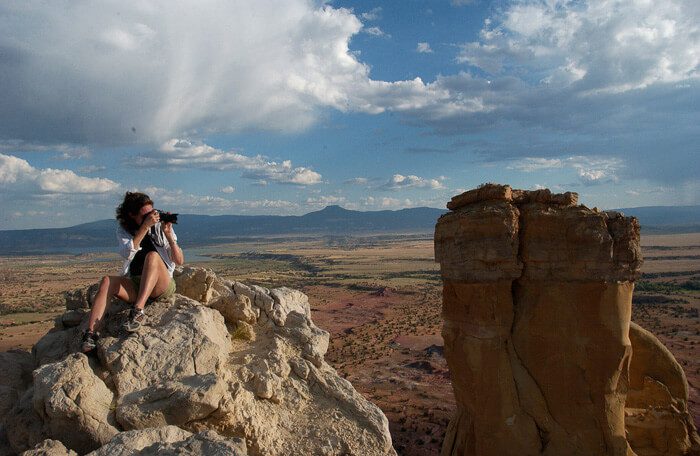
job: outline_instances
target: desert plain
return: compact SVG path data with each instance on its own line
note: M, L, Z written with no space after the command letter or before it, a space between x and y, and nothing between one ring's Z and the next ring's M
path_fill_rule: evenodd
M183 239L187 264L211 269L224 278L270 287L284 286L300 289L309 296L314 322L331 333L331 342L326 359L368 399L377 404L388 417L395 448L400 455L437 455L449 420L455 407L448 367L442 355L441 320L441 283L438 264L434 263L432 233L354 236L270 237L231 239L229 243L189 249ZM657 335L684 368L690 387L689 405L696 424L700 423L700 233L668 235L642 235L644 263L633 301L633 320ZM113 251L76 254L0 257L0 350L27 349L53 326L53 318L63 311L63 292L96 283L102 275L117 274L121 261Z

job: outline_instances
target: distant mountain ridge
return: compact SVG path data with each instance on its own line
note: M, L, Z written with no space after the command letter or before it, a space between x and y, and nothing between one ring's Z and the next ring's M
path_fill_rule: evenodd
M639 219L643 231L647 234L654 232L662 233L667 232L673 233L700 232L700 205L692 206L652 206L618 209L615 210L622 212L627 216L633 216Z
M425 207L398 210L370 211L366 212L350 210L335 205L300 216L247 215L221 215L215 216L187 214L179 215L176 230L183 246L210 245L225 242L230 238L278 235L333 235L394 232L399 233L419 232L432 233L436 221L446 210ZM115 237L116 219L91 222L65 228L0 231L0 254L17 254L73 252L102 248L112 249L116 242Z
M424 207L397 210L369 211L355 211L334 205L300 216L249 215L220 215L216 216L187 214L180 215L176 230L183 246L196 246L222 243L233 238L278 235L339 235L381 233L432 233L437 220L446 210ZM109 219L91 222L65 228L59 228L0 231L0 254L38 254L64 252L76 252L101 249L114 249L116 220ZM700 206L656 206L618 209L626 215L639 218L644 234L650 234L700 232Z

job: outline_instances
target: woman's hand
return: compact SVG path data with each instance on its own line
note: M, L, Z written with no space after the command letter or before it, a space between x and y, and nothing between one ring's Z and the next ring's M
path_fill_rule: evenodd
M181 248L177 244L176 240L175 240L171 222L166 222L161 225L164 234L170 246L170 256L173 261L178 265L184 264L184 255ZM168 211L167 214L171 214Z
M155 210L154 210L149 213L145 215L141 226L146 228L149 229L153 226L160 221L160 214Z
M172 230L172 223L170 222L166 222L162 224L162 226L163 232L169 240L172 235L173 231ZM171 212L167 212L168 215Z

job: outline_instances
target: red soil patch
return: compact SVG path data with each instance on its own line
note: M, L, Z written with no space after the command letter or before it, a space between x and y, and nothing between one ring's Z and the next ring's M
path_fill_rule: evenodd
M381 408L388 418L394 446L399 454L417 456L438 455L448 423L456 408L448 369L440 348L443 343L441 335L441 299L438 288L430 289L393 290L388 293L360 292L321 286L310 286L303 290L309 295L314 323L331 332L331 342L326 358L359 392Z

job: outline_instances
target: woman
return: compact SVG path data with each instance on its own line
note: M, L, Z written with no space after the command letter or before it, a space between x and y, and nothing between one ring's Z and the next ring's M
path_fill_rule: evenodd
M97 337L95 331L105 312L109 297L114 296L126 302L134 304L128 319L123 326L126 331L131 332L137 331L147 318L143 310L148 300L164 300L169 298L175 293L175 283L173 277L175 266L184 264L184 257L171 223L161 223L159 213L153 209L153 202L146 194L127 192L122 203L116 208L116 217L119 222L117 233L120 254L125 258L121 276L106 276L102 279L91 310L88 327L83 337L82 350L85 353L92 351L96 346Z

